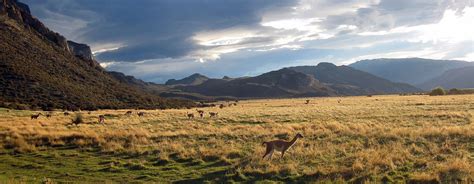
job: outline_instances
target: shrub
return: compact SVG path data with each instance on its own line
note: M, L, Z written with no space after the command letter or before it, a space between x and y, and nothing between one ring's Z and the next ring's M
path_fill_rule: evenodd
M79 124L84 123L83 119L82 114L76 114L75 118L72 120L72 124L78 125Z
M433 89L430 93L429 95L431 96L435 96L446 95L446 91L441 87L436 87L438 88Z

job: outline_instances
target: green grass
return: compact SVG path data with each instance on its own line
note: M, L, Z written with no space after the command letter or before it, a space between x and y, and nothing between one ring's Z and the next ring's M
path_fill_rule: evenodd
M11 151L5 151L0 154L0 182L5 182L11 179L27 182L40 182L47 178L54 178L53 181L58 182L78 181L99 182L104 182L109 181L113 182L134 181L138 182L157 181L163 181L198 180L207 175L220 172L224 173L230 168L229 164L219 160L212 159L207 161L176 157L172 157L168 160L163 160L152 154L141 154L137 155L119 154L105 154L98 151L90 150L82 150L63 148L58 148L34 152L18 154Z

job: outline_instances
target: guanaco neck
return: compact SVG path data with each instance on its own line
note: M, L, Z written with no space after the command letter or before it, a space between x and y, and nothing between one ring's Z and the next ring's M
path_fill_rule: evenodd
M296 135L290 142L289 146L293 146L296 142L298 139L298 138Z

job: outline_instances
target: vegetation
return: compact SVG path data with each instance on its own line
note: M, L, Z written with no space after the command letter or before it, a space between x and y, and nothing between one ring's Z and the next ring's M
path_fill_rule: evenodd
M237 106L221 108L216 107L202 108L205 112L219 112L219 118L187 119L186 113L197 112L193 109L146 110L144 117L138 117L135 110L132 116L125 115L126 110L105 110L83 113L83 123L76 126L70 124L72 118L56 111L50 119L43 116L36 120L31 120L29 116L40 112L0 109L0 182L42 182L46 181L61 182L73 181L96 182L122 182L126 181L147 182L200 182L209 181L214 183L231 182L279 181L284 182L356 182L370 181L426 183L439 182L448 183L473 181L474 171L474 95L438 96L396 96L310 98L310 103L305 104L306 99L255 100L238 102ZM305 137L286 153L282 160L275 159L268 161L261 159L266 149L261 142L277 139L290 140L298 132ZM105 124L97 124L98 115L106 115Z
M448 94L452 95L463 94L474 94L474 89L461 89L453 88L449 90Z
M446 91L441 87L438 87L434 89L428 94L431 96L435 96L446 95Z

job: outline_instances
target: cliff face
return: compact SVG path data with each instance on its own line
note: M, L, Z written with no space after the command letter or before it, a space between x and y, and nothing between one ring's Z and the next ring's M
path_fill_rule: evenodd
M33 29L46 39L54 43L61 48L69 52L69 49L66 38L55 32L49 29L42 23L31 15L29 7L27 5L17 1L18 0L1 0L0 15L5 16L5 15L17 21L18 23L23 24L27 28Z
M73 55L83 60L91 66L99 69L100 67L99 63L94 60L90 47L88 45L69 41L64 37L58 33L52 31L36 18L32 16L29 8L26 4L19 2L16 0L0 0L0 16L7 16L12 19L16 20L16 23L23 24L24 28L31 29L37 32L40 36L49 41L53 43L64 50L69 52Z
M99 69L102 69L97 61L94 60L93 55L89 46L85 44L78 43L71 41L67 41L70 53L77 57L77 58L81 59L91 66L92 67Z

